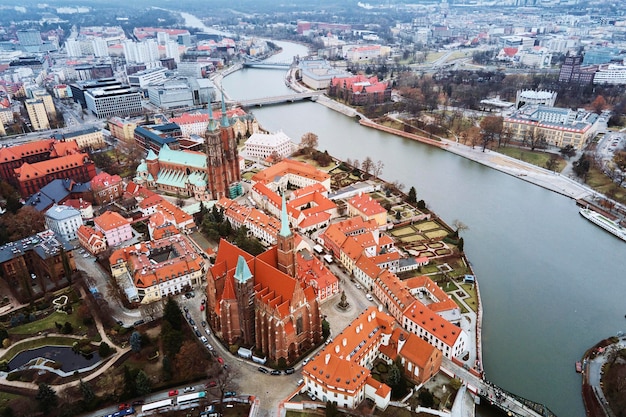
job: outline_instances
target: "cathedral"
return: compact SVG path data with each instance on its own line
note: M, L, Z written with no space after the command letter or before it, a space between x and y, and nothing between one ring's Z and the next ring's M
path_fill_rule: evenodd
M286 364L292 363L314 346L322 341L321 314L313 288L306 285L295 276L296 270L295 235L291 232L287 218L286 205L283 197L283 204L281 216L281 229L275 246L255 257L224 240L220 242L215 263L208 273L206 294L207 298L207 319L217 336L229 345L236 345L252 348L256 353L266 356L269 361L278 362L282 357Z
M204 135L205 143L205 152L170 149L166 143L159 150L158 155L150 149L145 160L141 162L137 169L136 183L163 192L194 198L200 201L217 200L224 197L233 198L237 196L241 188L240 181L239 157L234 129L230 124L226 115L225 104L222 100L222 119L220 124L211 117Z

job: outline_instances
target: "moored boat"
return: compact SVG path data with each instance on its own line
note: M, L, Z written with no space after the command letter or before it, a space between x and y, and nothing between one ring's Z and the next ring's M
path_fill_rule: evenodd
M621 226L616 222L610 219L599 213L594 211L587 208L580 208L580 214L588 220L619 238L626 241L626 229Z

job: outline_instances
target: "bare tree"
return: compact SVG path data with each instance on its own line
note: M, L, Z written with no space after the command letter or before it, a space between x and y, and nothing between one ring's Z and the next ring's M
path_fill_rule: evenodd
M306 132L301 138L300 147L310 153L315 149L317 148L318 144L318 136L315 134L311 132Z
M380 160L378 160L374 169L374 176L379 178L382 174L384 166L384 163Z
M456 218L453 222L453 226L456 231L457 234L462 231L470 230L469 229L469 228L466 224L461 221L457 219Z
M367 156L361 165L361 170L367 173L367 174L371 174L374 168L374 163L372 159L368 156Z

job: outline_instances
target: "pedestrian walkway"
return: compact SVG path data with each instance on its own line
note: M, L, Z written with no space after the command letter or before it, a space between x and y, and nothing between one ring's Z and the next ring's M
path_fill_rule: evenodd
M122 348L116 345L108 336L99 317L94 316L94 321L97 329L103 342L107 343L111 347L117 349L116 353L108 358L105 363L92 372L84 376L80 379L62 384L53 386L57 393L66 388L79 385L81 380L87 382L96 379L107 371L115 364L122 359L130 352L130 347ZM10 381L6 379L6 373L0 377L0 386L15 388L19 388L34 391L38 390L38 384L29 382L17 381ZM87 295L83 287L81 287L80 291L82 299L86 299ZM24 339L25 341L45 338L47 336L36 336L30 338ZM6 353L7 349L0 349L0 356ZM75 337L80 340L79 336L65 335L59 335L66 337Z

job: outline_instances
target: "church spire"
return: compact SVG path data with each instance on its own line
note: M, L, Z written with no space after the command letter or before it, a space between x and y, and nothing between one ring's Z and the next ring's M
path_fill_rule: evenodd
M222 91L221 110L222 115L221 120L221 124L222 128L224 128L229 127L229 123L226 110L226 106L225 101L224 94Z
M287 237L291 235L291 231L289 225L288 217L287 213L285 197L284 192L282 195L281 222L281 226L280 233L279 231L280 236Z
M213 110L211 106L209 106L209 122L207 126L207 131L210 132L214 132L218 130L218 126L216 122L213 117Z

